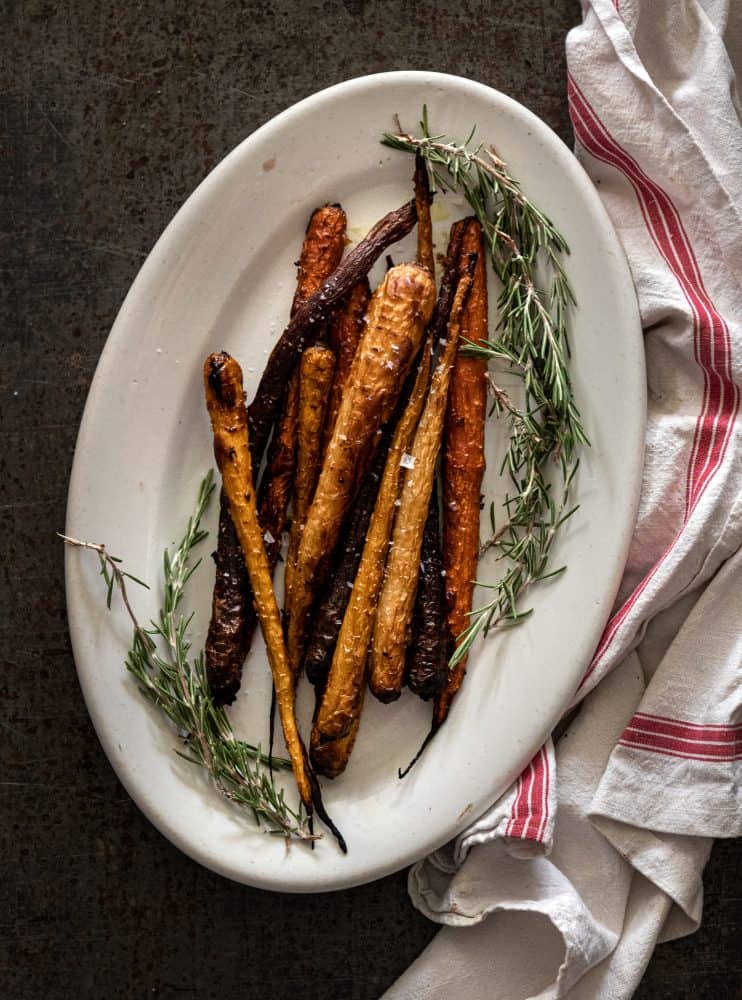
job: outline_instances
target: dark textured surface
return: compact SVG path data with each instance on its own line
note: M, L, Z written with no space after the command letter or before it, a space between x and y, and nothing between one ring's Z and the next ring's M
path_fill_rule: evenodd
M194 186L244 136L285 106L321 87L361 73L398 68L433 68L478 78L519 98L570 140L564 92L563 36L579 12L576 0L412 3L320 0L240 3L137 0L119 5L83 0L6 2L1 7L3 57L0 61L1 373L0 632L0 762L0 995L15 1000L67 998L196 997L333 1000L376 998L436 932L407 902L404 874L333 896L293 897L262 893L227 882L184 858L145 821L119 786L94 735L77 686L66 629L61 550L51 535L64 524L65 496L77 425L99 354L124 294L156 237ZM739 854L730 844L717 846L708 870L705 925L695 937L659 948L638 995L641 999L733 997L739 950Z

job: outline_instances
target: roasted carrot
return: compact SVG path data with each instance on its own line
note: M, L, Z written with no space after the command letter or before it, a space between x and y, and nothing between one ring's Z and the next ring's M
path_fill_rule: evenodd
M321 816L324 812L318 786L296 723L294 678L289 665L278 607L272 585L270 568L263 540L263 531L259 523L248 439L248 431L241 368L233 358L224 352L207 357L204 367L204 382L207 405L214 435L214 453L222 477L223 487L248 571L256 611L264 637L275 688L282 727L300 797L310 817L314 806Z
M439 294L428 331L428 357L431 344L435 345L444 333L449 319L452 304L459 278L459 261L464 231L464 224L454 223L451 229ZM379 575L372 588L373 604L366 619L367 634L363 640L354 640L356 647L365 651L369 644L375 619L378 590L385 565L386 549L393 524L391 515L386 524L387 535L383 535L383 560L376 564ZM427 189L427 175L421 175L420 166L416 164L416 193L419 213L423 219L430 213L426 210L424 193ZM446 648L432 647L432 630L425 647L428 659L437 661L448 652ZM353 662L352 654L350 664L338 668L338 678L342 678L346 668L350 677L357 677L359 669L363 670L365 659L364 651L364 663ZM398 496L401 471L398 467L392 493L387 498L387 502L393 504ZM424 258L427 251L425 241L419 237L418 254ZM433 590L439 586L439 580L424 581L424 590L430 585ZM410 438L405 444L403 451L409 446L419 414L419 410L410 431ZM431 600L426 600L428 608L432 616ZM339 714L340 726L345 724L344 717ZM342 691L342 680L337 680L338 688ZM332 711L339 712L337 700ZM441 641L447 636L438 634ZM331 711L328 700L328 718ZM426 232L425 222L421 231ZM353 635L349 626L348 636ZM421 409L423 396L419 402ZM432 629L432 622L429 618L429 624Z
M440 447L449 385L459 339L461 312L471 285L471 276L468 274L459 281L448 325L448 335L431 382L431 387L416 433L403 480L402 490L376 616L371 654L370 687L375 696L384 702L394 700L400 696L404 671L406 650L410 640L410 626L416 593L422 537L432 489L437 455Z
M417 249L416 258L417 262L428 269L431 275L435 278L435 263L430 206L432 201L428 172L425 159L418 150L415 159L414 186L416 211L418 223L417 230Z
M284 595L284 608L289 615L296 556L306 516L315 488L320 465L320 445L329 389L332 381L335 364L335 356L331 348L318 344L304 351L299 370L299 399L298 442L291 529L285 569Z
M438 694L446 684L448 673L447 663L449 654L448 631L446 624L444 580L440 540L438 499L434 488L424 528L421 547L419 576L412 621L413 640L407 651L406 675L409 689L426 701Z
M222 490L220 497L220 513L216 549L212 554L215 564L215 578L212 601L212 613L205 645L205 659L207 679L215 704L224 705L233 703L241 682L242 667L250 642L254 618L247 574L238 540L229 513L228 502Z
M272 573L275 568L281 548L281 539L287 523L289 506L292 498L297 448L297 430L299 414L299 381L292 379L289 384L284 407L270 444L266 467L258 494L259 518L263 530L267 553Z
M338 739L321 741L317 729L313 727L310 742L310 758L317 773L330 778L336 777L344 771L354 747L359 727L365 692L365 683L358 693L357 709L353 716L347 733Z
M440 541L438 504L434 487L424 528L415 603L411 624L412 638L407 654L406 676L409 688L426 700L438 692L444 684L448 652L447 635L444 613L444 601ZM435 264L430 207L432 200L427 165L419 150L416 155L414 180L418 227L417 260L433 271Z
M386 248L409 233L415 224L416 214L414 202L408 202L379 221L361 242L346 255L335 270L309 298L297 308L284 332L271 353L248 412L252 459L256 469L262 458L270 431L276 419L288 380L303 349L313 341L318 323L327 318L335 304L345 297L357 282L363 278Z
M484 447L487 360L458 354L452 375L444 433L443 496L443 551L448 629L453 641L467 628L471 609L479 543L480 493L485 464ZM467 222L463 243L463 253L477 253L471 292L461 318L461 337L475 342L488 339L487 280L482 229L475 218ZM447 716L452 700L462 683L466 668L465 657L450 671L445 688L437 697L434 709L434 726L439 727Z
M274 537L267 550L274 570L280 551L282 534L287 522L288 508L294 489L294 472L299 462L300 391L299 378L300 361L290 375L282 412L277 424L270 447L268 465L261 486L261 494L267 505L276 507L275 529L271 530L272 522L268 524L267 537ZM326 279L333 273L342 256L345 242L346 216L340 205L327 205L315 209L308 223L297 267L297 282L291 310L291 317L313 295L317 293ZM273 477L271 458L277 438L286 451L291 450L292 462L275 482ZM269 757L273 751L275 726L276 693L274 689L271 701L269 731ZM303 473L298 478L306 482L307 453L305 448ZM290 569L287 563L285 588L290 586ZM314 328L315 335L319 335L325 327L317 323ZM296 497L293 505L296 513Z
M248 653L257 623L247 572L226 499L222 490L217 547L214 556L217 568L213 595L212 614L205 649L205 663L211 692L217 704L231 704L240 688L243 663ZM264 533L266 551L272 575L277 563L291 495L295 457L295 443L298 408L298 384L290 384L286 404L271 442L259 503L259 520Z
M464 229L461 223L454 222L450 230L449 241L444 262L439 292L435 307L428 331L434 349L444 336L449 321L452 305L459 280L459 263Z
M312 499L321 463L320 438L327 406L329 390L332 383L335 365L335 355L329 347L318 344L304 352L300 366L298 457L295 486L295 508L302 519L307 511Z
M318 208L312 213L306 230L298 265L296 290L290 315L295 315L298 309L314 295L318 293L323 284L336 269L341 259L345 245L347 220L345 213L339 204L327 204Z
M256 611L263 631L277 696L283 730L301 799L308 810L312 809L312 796L306 756L294 715L294 686L283 639L280 617L272 586L270 569L258 516L249 449L242 376L238 363L225 352L209 356L204 366L204 381L207 404L214 435L214 453L223 481L223 486L250 579Z
M287 643L292 664L300 664L303 657L309 615L317 594L317 587L324 579L348 509L357 491L362 473L370 456L379 429L391 415L405 379L419 348L424 330L432 312L435 294L434 283L428 271L414 264L402 264L389 271L371 299L366 327L357 351L325 457L313 501L308 512L298 552L292 592L292 608L287 627Z
M330 344L335 354L336 360L333 381L328 400L324 426L322 452L325 452L333 431L343 392L365 324L367 310L371 295L368 279L364 277L353 288L332 322L330 329Z
M313 726L311 745L315 755L324 744L346 737L359 717L366 680L366 666L377 606L398 498L402 473L401 460L411 444L428 389L431 360L430 351L424 350L409 399L394 431L359 567L355 577L349 603L343 619L320 708Z
M266 469L260 489L260 510L261 524L268 535L268 551L274 568L280 549L281 541L294 488L294 477L298 459L300 416L299 410L300 400L298 370L294 370L284 394L283 409L272 440ZM315 209L309 220L298 263L297 282L291 310L292 316L314 295L336 268L342 256L345 241L346 217L340 205L332 204Z
M318 689L320 696L324 690L332 658L356 576L366 540L386 459L386 450L382 441L371 468L364 479L348 520L347 528L344 532L342 548L325 595L312 617L313 624L305 655L304 666L308 680Z

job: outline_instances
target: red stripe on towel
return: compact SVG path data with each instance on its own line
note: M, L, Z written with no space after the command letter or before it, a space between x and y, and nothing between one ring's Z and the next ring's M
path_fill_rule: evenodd
M613 138L579 89L573 78L569 75L568 92L571 115L577 138L591 155L621 171L632 184L649 232L658 250L677 281L690 307L694 330L694 355L705 379L701 410L697 420L686 479L686 503L683 523L672 543L608 623L581 686L596 668L620 627L647 586L672 550L706 488L722 463L739 405L739 390L731 375L731 349L728 327L706 291L693 250L677 210L666 192L650 179L637 163Z

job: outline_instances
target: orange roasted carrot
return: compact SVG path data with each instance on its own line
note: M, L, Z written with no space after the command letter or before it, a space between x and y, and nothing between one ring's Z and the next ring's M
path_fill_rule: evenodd
M342 256L346 239L346 216L340 204L327 204L314 210L308 224L298 265L296 290L291 311L292 316L296 313L297 309L319 290L338 265Z
M226 352L208 356L204 365L204 384L207 406L213 429L215 458L222 477L223 488L250 580L255 610L264 636L284 736L301 800L310 817L314 809L337 837L341 849L345 850L345 843L324 809L318 783L299 732L295 712L295 681L289 664L280 615L272 584L272 575L265 549L263 530L259 522L252 468L242 375L239 364Z
M444 435L443 498L443 560L449 634L454 642L469 623L478 558L481 485L485 466L484 447L487 360L459 353L452 373ZM467 222L462 245L462 269L469 254L477 254L471 291L462 315L461 338L477 342L488 338L488 316L487 282L483 233L478 221L472 218ZM447 716L451 703L463 680L466 668L466 657L449 672L447 684L434 703L434 727L439 727Z

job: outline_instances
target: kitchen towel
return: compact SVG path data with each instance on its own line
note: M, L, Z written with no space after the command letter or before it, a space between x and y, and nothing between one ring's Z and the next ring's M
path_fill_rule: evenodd
M385 996L385 1000L518 1000L525 997L615 1000L632 997L656 943L694 931L702 917L702 874L713 838L742 834L742 428L739 417L742 364L742 131L731 53L739 52L740 22L725 0L594 0L583 3L583 21L567 38L568 94L578 157L601 194L628 257L640 304L647 360L648 414L645 467L637 526L615 608L573 702L580 711L557 742L543 746L514 785L457 840L411 869L408 886L414 906L445 927Z

